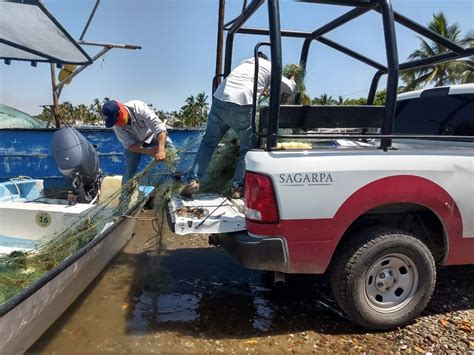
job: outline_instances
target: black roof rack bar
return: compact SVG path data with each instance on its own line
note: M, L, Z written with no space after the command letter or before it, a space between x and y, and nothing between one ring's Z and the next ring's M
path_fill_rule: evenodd
M224 24L223 28L224 30L228 30L232 24L236 22L241 15L245 10L247 6L247 0L244 0L242 6L241 14L228 22L229 23Z
M363 6L369 7L373 5L374 1L375 0L295 0L298 2L315 3L322 4L335 5L350 6L365 7Z
M387 72L387 67L373 60L354 51L322 36L315 40L324 44L349 56L373 67L380 70ZM312 33L308 32L281 30L281 36L283 37L304 38L308 38ZM255 28L242 28L237 31L237 33L242 34L269 35L269 31L265 29Z
M232 24L228 31L226 39L225 50L224 76L225 77L229 74L231 70L232 60L232 54L233 40L235 32L243 26L248 19L266 0L253 0L245 9L240 16L235 19Z
M302 134L292 135L279 135L278 138L303 139L370 139L430 139L443 140L466 141L474 141L474 136L468 136L434 135L418 135L396 134L385 135L383 134L349 134L351 133L343 134L335 134L313 133L315 134L300 135Z
M367 105L373 105L373 104L378 86L380 78L382 77L382 75L386 74L386 71L382 71L380 70L376 72L372 80L367 100Z
M279 5L279 0L268 0L268 12L271 48L271 59L272 63L271 70L270 96L269 107L269 115L272 119L268 120L268 125L266 150L268 151L277 146L280 111L281 78L282 76L282 59L281 36L280 14Z
M247 0L243 0L242 9L242 13L244 11L247 6Z
M414 69L417 68L432 64L436 64L439 63L469 56L474 55L474 48L467 48L463 49L463 53L458 53L450 52L437 55L431 57L407 62L400 64L400 70Z
M374 3L372 6L363 8L355 8L342 15L335 19L329 22L323 26L317 29L312 32L311 39L317 39L318 37L323 35L341 26L362 15L366 13L371 10L375 5Z
M421 25L406 17L394 11L394 20L398 23L429 39L459 54L463 52L464 48L461 46L441 35L433 31L426 27ZM380 12L380 9L376 8L375 10Z
M382 71L386 72L388 71L387 67L373 60L354 51L333 41L328 39L324 37L320 37L316 40L349 56L371 66Z
M236 23L240 22L239 28L243 25L244 22L248 19L250 15L252 15L254 11L250 13L248 12L256 6L255 10L259 8L263 3L266 0L254 0L247 6L246 0L245 2L244 0L242 11L238 16L228 22L224 24L224 30L229 31L233 28ZM245 20L243 22L239 21Z
M399 72L398 51L396 37L393 9L390 0L376 0L378 1L383 24L384 32L386 56L388 70L387 72L388 76L387 80L386 89L385 110L382 125L381 133L384 135L390 135L393 130L395 116L397 95L399 76ZM379 147L385 151L391 146L391 138L382 138Z
M311 33L311 37L306 39L303 44L301 54L300 61L300 65L305 68L312 40L315 40L327 33L339 27L364 14L372 9L376 5L372 4L370 5L372 6L364 8L355 8L335 19Z
M414 69L433 64L437 64L455 59L466 57L474 55L474 48L466 48L461 55L457 53L451 52L441 54L427 58L411 61L405 62L399 65L399 69L402 70ZM368 105L372 105L374 100L379 81L382 75L386 74L386 71L380 70L375 73L369 91L367 102Z
M272 64L272 73L270 91L269 117L266 135L267 139L266 150L271 150L276 144L277 138L303 138L307 136L277 136L280 112L279 98L281 89L280 79L282 71L281 37L304 38L300 60L300 65L305 68L312 40L316 40L328 46L378 69L373 78L367 101L369 105L373 103L380 77L388 73L386 88L387 92L381 134L376 137L381 139L380 148L386 150L390 147L392 139L397 137L392 135L399 75L399 70L412 69L464 57L470 55L474 55L474 48L467 49L400 14L393 11L391 0L295 0L301 2L349 6L351 10L314 31L310 33L295 31L280 31L280 13L278 0L252 0L245 8L239 16L226 25L228 33L226 42L224 76L230 73L231 68L233 40L235 33L244 33L270 36ZM375 10L381 14L383 23L385 47L387 64L385 66L375 61L324 37L323 35L371 10ZM402 25L450 50L450 52L424 59L399 64L395 27L395 22ZM269 31L255 28L243 28L245 21L266 1L268 5ZM348 137L343 135L339 136L327 136L341 138ZM360 138L368 138L367 134ZM415 137L399 137L403 138L417 138ZM425 135L419 139L426 139ZM358 137L351 134L352 138Z
M243 27L236 31L236 33L242 34L263 35L269 35L269 29ZM296 31L290 30L282 30L281 32L281 36L284 37L302 38L306 38L311 35L311 32Z

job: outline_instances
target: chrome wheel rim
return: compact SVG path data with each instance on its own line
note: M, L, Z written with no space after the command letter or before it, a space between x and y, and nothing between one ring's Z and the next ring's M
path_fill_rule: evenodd
M416 266L412 259L402 254L395 253L387 255L379 259L370 266L365 277L365 298L370 307L375 310L382 313L390 313L395 312L401 309L410 302L414 295L418 286L419 278L418 271Z

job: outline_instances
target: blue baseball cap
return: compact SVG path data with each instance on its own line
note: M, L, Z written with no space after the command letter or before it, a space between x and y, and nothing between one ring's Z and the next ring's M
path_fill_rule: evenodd
M102 108L103 117L104 121L106 127L109 128L113 127L117 121L118 116L120 111L119 106L117 102L113 100L110 100L105 103Z

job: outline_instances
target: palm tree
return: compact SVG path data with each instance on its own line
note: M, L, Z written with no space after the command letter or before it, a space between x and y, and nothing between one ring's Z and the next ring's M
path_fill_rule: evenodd
M460 72L461 82L464 83L473 83L474 81L474 58L471 57L465 61L465 66L464 70Z
M405 91L416 89L426 85L432 84L435 86L440 86L468 82L469 78L472 79L472 74L467 73L469 60L455 60L449 62L434 64L416 69L404 71L401 76L406 85L401 88ZM467 34L464 38L460 38L461 29L457 23L449 25L447 20L444 14L441 12L437 14L433 14L433 19L428 25L429 29L456 43L465 46L472 44L473 40L472 34ZM421 42L419 48L409 55L408 60L414 60L423 59L448 52L448 49L436 43L430 43L418 36ZM472 58L470 66L472 67Z
M202 125L206 121L208 109L208 103L206 102L208 97L204 92L200 92L195 98L192 94L186 99L186 103L181 109L180 115L183 121L183 125L189 127L197 127Z
M208 105L207 101L208 97L205 93L206 92L200 92L202 93L198 93L196 97L196 104L198 108L198 110L203 118L206 118L208 113Z
M337 102L332 96L325 93L319 97L312 100L312 104L319 105L333 105L337 104Z

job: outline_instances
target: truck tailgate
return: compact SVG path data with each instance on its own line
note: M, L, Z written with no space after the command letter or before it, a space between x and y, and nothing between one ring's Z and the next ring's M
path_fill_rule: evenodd
M167 217L170 228L173 232L180 235L197 234L225 233L245 230L244 200L240 199L231 199L215 194L204 194L197 195L192 199L183 198L177 195L173 195L168 204Z

